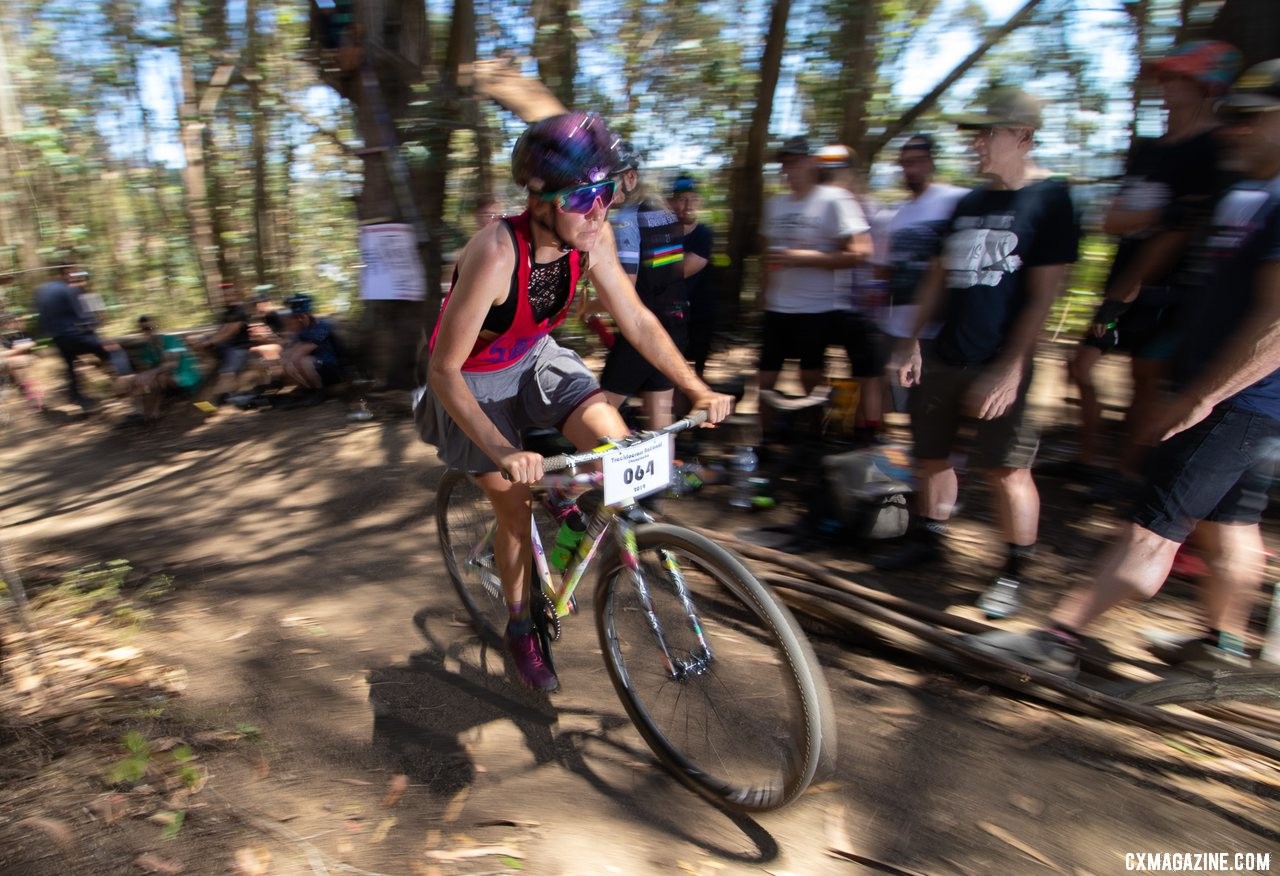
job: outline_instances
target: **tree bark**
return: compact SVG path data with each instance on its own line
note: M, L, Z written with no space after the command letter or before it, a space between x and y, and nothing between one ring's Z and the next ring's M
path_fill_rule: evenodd
M215 238L209 207L204 149L205 122L197 96L194 62L189 43L194 29L185 0L173 0L172 9L178 32L178 44L181 70L180 137L184 158L183 178L188 218L207 301L211 310L216 310L221 298L220 290L222 278L217 256L218 242Z
M17 99L9 70L4 22L0 20L0 169L7 187L17 180L20 163L13 138L23 127ZM21 199L0 199L0 245L14 250L13 258L21 270L34 270L40 266L35 237L31 225L23 220L17 206ZM0 262L0 272L11 270L13 265Z
M841 31L845 54L840 80L841 93L845 95L843 118L840 142L856 149L862 148L867 132L868 105L875 80L875 66L877 62L877 53L873 38L877 31L880 3L876 0L850 0L847 6ZM862 162L862 168L869 168L869 162Z
M575 100L574 82L577 71L577 38L573 24L577 4L576 0L533 0L532 11L535 27L532 51L538 65L539 76L561 103L568 108L574 106Z
M786 29L792 0L774 0L765 46L761 58L754 105L746 141L731 171L731 220L727 248L729 264L724 273L720 295L725 321L735 325L740 317L742 292L746 275L746 261L756 249L763 196L763 169L771 114L786 38Z

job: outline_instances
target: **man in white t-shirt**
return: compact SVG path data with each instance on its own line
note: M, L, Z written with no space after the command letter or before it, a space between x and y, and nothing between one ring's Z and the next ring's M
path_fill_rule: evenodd
M845 189L818 184L818 167L804 136L788 139L776 153L790 192L773 197L766 205L761 231L766 249L762 288L765 311L758 377L760 390L773 389L784 361L799 358L802 385L807 394L823 382L825 351L828 345L842 342L843 316L849 309L849 270L871 255L869 226L854 197Z
M925 271L940 248L943 235L957 203L970 190L934 181L934 139L928 134L920 133L912 136L901 148L899 160L903 181L912 197L899 206L888 223L888 251L886 260L877 266L889 289L889 302L882 321L882 330L895 339L910 338L919 308L915 301L915 291ZM937 325L926 327L921 337L931 339L937 335Z

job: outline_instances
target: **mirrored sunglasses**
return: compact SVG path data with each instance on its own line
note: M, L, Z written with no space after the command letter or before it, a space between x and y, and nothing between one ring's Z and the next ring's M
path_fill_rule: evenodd
M617 187L617 179L610 178L600 182L579 187L546 194L542 196L545 200L552 201L561 212L584 215L591 212L598 200L607 209L613 204Z

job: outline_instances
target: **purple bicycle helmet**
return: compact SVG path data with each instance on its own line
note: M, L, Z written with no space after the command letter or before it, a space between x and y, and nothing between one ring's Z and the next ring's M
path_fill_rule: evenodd
M617 161L616 151L619 139L608 127L600 115L594 112L572 111L532 123L519 138L512 152L512 172L514 181L534 193L551 192L601 181L611 174Z

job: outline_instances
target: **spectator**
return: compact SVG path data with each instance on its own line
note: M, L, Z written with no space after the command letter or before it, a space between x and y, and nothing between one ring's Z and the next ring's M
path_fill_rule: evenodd
M1090 586L1077 588L1051 613L1049 628L1021 635L999 631L974 640L979 647L1069 677L1078 672L1080 635L1103 614L1126 599L1151 597L1163 586L1179 547L1199 520L1210 575L1199 590L1204 603L1206 634L1160 654L1171 662L1205 661L1233 665L1248 664L1245 642L1249 612L1262 583L1267 557L1258 524L1266 507L1280 433L1280 58L1248 69L1218 106L1225 151L1231 167L1245 177L1215 204L1210 225L1191 255L1191 283L1179 306L1178 322L1185 327L1172 359L1176 393L1164 407L1153 435L1163 438L1152 459L1150 479L1130 519L1102 559ZM1170 252L1177 252L1186 236L1169 230Z
M641 302L655 315L678 349L683 350L687 342L687 302L685 290L681 222L660 198L652 197L641 183L639 170L640 155L631 144L624 141L618 146L618 161L613 174L619 180L622 206L611 220L620 263L633 282ZM669 377L648 361L626 337L618 335L610 348L599 382L609 402L618 408L628 397L640 394L649 429L660 429L671 423L674 385Z
M941 559L943 538L957 497L958 481L951 459L962 423L976 431L976 446L969 460L989 475L1007 548L1005 568L978 602L988 617L1008 616L1020 608L1018 590L1037 541L1039 496L1030 471L1038 445L1038 432L1027 416L1026 398L1032 377L1035 340L1077 254L1078 229L1067 183L1038 167L1030 156L1041 121L1040 102L1018 89L999 89L992 93L985 112L962 117L957 125L969 134L985 184L959 200L944 237L942 250L923 278L916 322L900 350L899 376L903 387L918 386L910 401L918 479L918 519L908 542L877 565L886 570ZM935 315L942 321L929 358L923 361L918 339Z
M765 208L762 227L765 248L765 270L761 278L764 307L763 339L759 360L758 382L760 390L772 390L785 361L799 358L801 384L807 395L824 381L825 350L832 343L843 343L844 316L849 312L848 270L871 256L869 226L853 195L843 189L819 184L817 164L805 137L793 137L783 143L776 156L789 191L771 198Z
M1166 134L1157 140L1135 144L1121 188L1105 217L1103 230L1120 237L1109 278L1109 288L1139 262L1142 247L1162 225L1217 198L1229 182L1219 167L1219 145L1212 105L1230 85L1240 65L1240 53L1225 42L1202 41L1184 44L1145 66L1144 72L1158 80L1168 112ZM1130 353L1133 396L1126 413L1128 444L1120 462L1129 475L1137 474L1143 449L1132 438L1157 406L1172 347L1169 327L1176 302L1173 268L1149 279L1131 303L1110 298L1101 305L1068 370L1079 389L1081 424L1078 455L1062 473L1094 481L1109 480L1097 466L1097 441L1101 420L1101 406L1091 372L1105 352L1118 351Z
M35 303L41 329L50 336L63 358L67 368L67 389L70 400L87 412L94 407L93 402L82 394L75 366L77 357L86 353L94 355L104 364L111 363L118 377L127 375L131 370L127 356L117 343L103 344L94 330L95 321L92 315L84 306L82 297L85 293L87 274L74 266L61 266L58 270L58 278L41 285L35 292Z
M842 343L848 356L851 375L859 384L855 437L858 442L870 444L878 440L882 428L885 390L884 375L890 352L887 338L879 327L879 321L887 303L885 284L877 275L872 264L883 245L879 219L879 210L865 192L865 187L856 172L856 156L848 146L836 144L820 148L816 153L820 183L839 187L853 195L871 228L872 256L848 272L847 291L849 302Z
M219 321L219 328L211 335L194 339L195 345L203 349L212 350L216 358L216 370L217 376L212 392L215 405L222 405L237 387L240 375L245 369L249 360L251 343L250 318L246 309L234 296L229 296Z
M902 339L911 337L919 309L915 299L916 289L939 248L958 200L968 193L967 189L935 181L934 140L929 134L921 133L909 138L900 149L899 162L903 182L911 196L893 211L886 224L887 246L877 265L877 271L888 287L887 306L880 325L894 347ZM921 348L928 354L927 346L937 334L937 323L930 323L920 331ZM894 379L895 409L906 411L906 392Z
M31 373L32 358L36 344L25 331L22 318L16 313L0 314L0 381L11 379L32 408L38 412L43 410L43 389Z
M289 309L286 325L293 337L282 353L282 364L285 380L299 387L298 401L308 404L319 404L324 398L323 389L341 382L343 378L343 364L338 340L329 321L315 317L312 312L313 304L310 295L300 294L291 297L285 302Z
M701 202L696 181L692 176L681 173L674 181L670 206L681 224L685 291L688 304L688 343L687 356L693 363L698 377L703 376L714 336L718 309L717 295L710 263L713 249L713 231L707 224L697 221Z
M155 321L148 315L138 317L137 326L143 340L134 353L141 369L124 379L125 387L137 411L127 418L126 422L157 419L165 396L174 391L191 392L200 384L201 376L196 358L180 336L157 333Z

